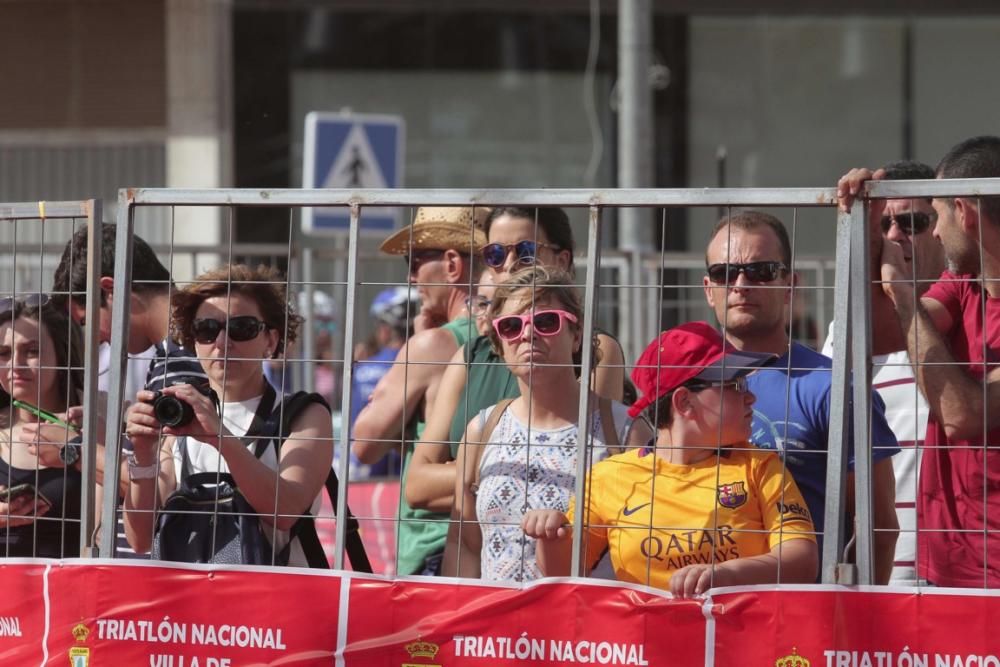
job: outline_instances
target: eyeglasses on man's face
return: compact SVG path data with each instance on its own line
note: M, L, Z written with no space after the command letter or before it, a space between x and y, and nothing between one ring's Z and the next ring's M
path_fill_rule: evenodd
M760 261L747 263L718 263L710 265L707 270L707 274L711 282L718 284L735 284L740 274L744 274L747 281L757 283L765 283L774 281L788 273L788 268L783 262L775 261Z
M914 211L902 212L904 213L888 214L884 215L881 219L881 227L883 235L887 235L890 231L893 224L897 225L901 232L909 236L925 232L930 226L936 222L936 215L923 212Z

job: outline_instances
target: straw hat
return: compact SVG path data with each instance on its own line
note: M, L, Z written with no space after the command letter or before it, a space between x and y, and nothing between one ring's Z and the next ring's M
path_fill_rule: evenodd
M465 253L473 253L486 244L486 237L482 228L491 209L484 207L420 207L412 224L397 231L381 244L380 249L384 253L396 255L406 255L412 250L430 249L437 250L453 249Z

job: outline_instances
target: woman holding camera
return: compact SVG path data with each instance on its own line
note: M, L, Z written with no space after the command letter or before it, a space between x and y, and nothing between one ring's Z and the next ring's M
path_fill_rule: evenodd
M292 419L283 441L272 440L263 451L248 433L258 434L261 422L272 420L284 410L264 376L262 361L279 357L287 344L294 341L301 321L285 298L284 280L273 268L230 265L203 274L172 298L172 323L175 336L184 347L194 351L208 377L208 387L191 384L172 384L157 393L140 391L127 416L126 432L135 450L129 461L130 488L125 500L125 525L128 541L137 552L149 552L154 539L156 514L163 502L184 480L187 473L228 473L241 494L257 514L274 555L288 547L288 565L306 565L302 544L289 533L300 517L319 508L319 497L332 462L332 423L328 406L319 402L311 403Z
M42 464L32 445L36 440L22 433L25 427L40 420L35 408L50 413L63 413L69 405L81 405L83 393L83 334L78 325L69 319L65 310L54 305L46 294L32 294L22 298L0 298L0 557L78 557L81 475L75 463L64 459L65 467L48 467ZM78 455L78 445L67 445L62 448L63 456ZM76 434L62 427L62 443L70 443Z

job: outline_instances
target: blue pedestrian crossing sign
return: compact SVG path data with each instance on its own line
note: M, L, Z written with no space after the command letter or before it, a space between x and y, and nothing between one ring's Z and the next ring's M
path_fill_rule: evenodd
M403 180L404 123L401 116L347 113L309 112L305 119L303 188L374 189L401 187ZM302 221L304 234L344 234L350 229L350 216L347 207L308 207L303 209ZM365 207L361 211L361 233L384 235L399 226L402 209Z

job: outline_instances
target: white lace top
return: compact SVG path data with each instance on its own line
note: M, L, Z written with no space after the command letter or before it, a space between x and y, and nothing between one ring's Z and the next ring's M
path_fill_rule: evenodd
M479 467L480 477L476 500L476 511L482 534L481 578L487 580L524 582L540 578L542 574L535 560L535 540L524 535L520 527L521 516L529 509L557 509L566 512L574 490L577 465L577 424L554 429L542 429L532 426L531 430L508 409L500 418L482 454ZM609 456L599 411L594 410L591 428L593 444L591 459L588 466ZM624 444L634 421L627 416L627 407L612 401L612 412L620 447ZM480 424L484 425L495 405L480 411Z

